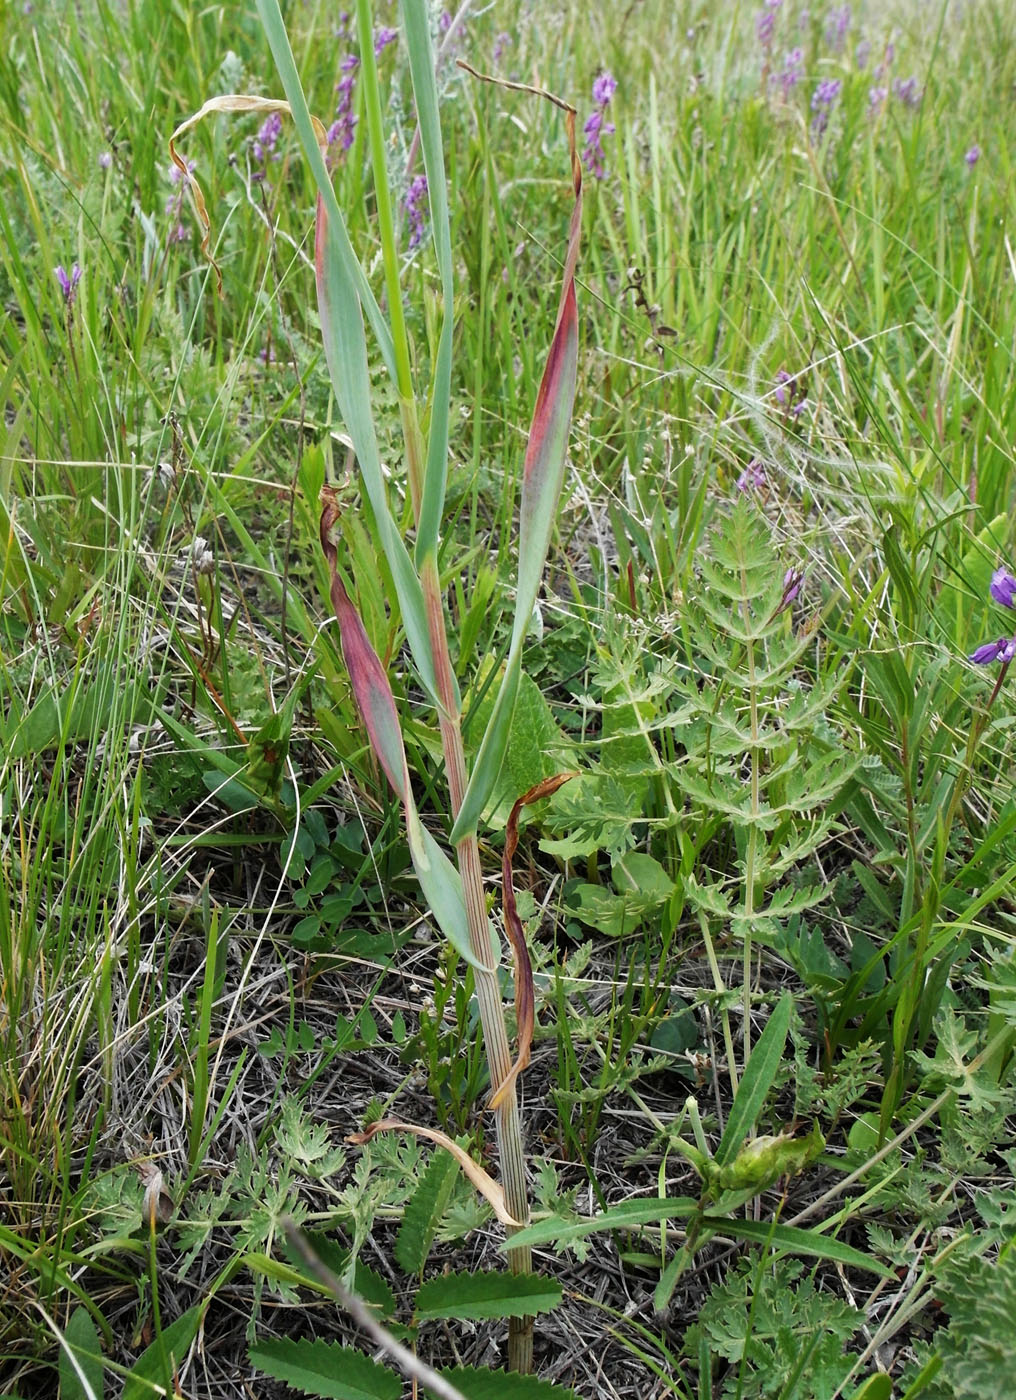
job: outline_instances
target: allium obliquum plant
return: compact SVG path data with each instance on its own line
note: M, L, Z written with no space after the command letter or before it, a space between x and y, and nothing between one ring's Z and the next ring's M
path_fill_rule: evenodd
M384 272L387 311L383 312L352 246L327 173L324 126L310 116L277 0L257 0L257 8L275 59L287 102L239 96L212 99L173 139L208 111L290 111L317 184L315 263L318 306L325 352L338 410L353 446L391 580L416 680L437 717L453 826L447 838L454 859L418 816L394 693L345 584L332 531L340 512L333 496L325 495L320 539L330 570L331 596L353 692L375 756L403 807L409 849L424 896L444 934L472 969L490 1075L502 1184L496 1184L477 1168L469 1173L511 1231L526 1226L529 1212L516 1080L527 1059L532 1022L532 985L524 946L513 932L519 1036L517 1055L511 1053L498 977L499 945L486 906L476 831L502 764L520 682L523 645L538 594L560 495L577 372L577 311L574 280L581 216L581 169L575 148L574 112L563 103L571 157L574 198L558 313L525 456L520 508L519 569L511 640L493 709L473 765L466 764L461 727L461 699L451 660L437 558L447 482L453 330L453 266L441 131L428 8L423 0L403 0L401 8L429 202L431 235L441 291L441 324L430 384L421 391L415 380L403 305L400 249L386 159L387 150L369 0L360 0L356 7L363 103ZM389 504L374 418L366 336L368 324L397 394L415 536L410 547ZM509 1366L527 1372L532 1366L532 1317L518 1316L509 1323ZM531 1271L530 1251L509 1248L509 1267L517 1274ZM404 1128L455 1147L440 1134L387 1121L371 1128ZM199 188L191 181L200 216L207 223ZM185 179L188 167L172 146L174 161Z

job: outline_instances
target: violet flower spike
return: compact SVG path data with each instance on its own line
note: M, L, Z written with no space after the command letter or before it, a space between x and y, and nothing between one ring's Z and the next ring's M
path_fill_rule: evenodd
M582 162L596 180L603 180L605 172L605 152L602 142L603 137L614 133L615 125L606 119L606 112L616 90L617 83L612 74L605 70L593 81L592 92L595 109L585 121L583 130L586 140L582 152Z
M735 489L742 494L752 490L760 490L766 486L766 475L760 459L754 457L740 474L735 484Z
M1016 608L1016 577L1003 566L999 566L993 574L989 586L989 592L992 599L1004 607L1011 609Z
M418 175L412 180L404 199L404 208L408 218L410 231L409 248L414 249L420 245L424 237L428 188L426 175Z
M1016 654L1016 637L1010 638L1003 637L995 641L983 644L969 654L968 659L976 665L989 665L1000 659L1007 666Z
M786 570L783 585L783 596L781 602L781 609L790 605L799 595L804 579L804 573L803 569L793 567Z
M981 150L978 144L974 144L966 152L964 159L967 166L972 169L977 163L981 154Z
M80 267L76 261L73 266L69 275L62 265L57 265L54 272L64 297L65 302L69 308L73 305L76 298L77 290L82 274Z

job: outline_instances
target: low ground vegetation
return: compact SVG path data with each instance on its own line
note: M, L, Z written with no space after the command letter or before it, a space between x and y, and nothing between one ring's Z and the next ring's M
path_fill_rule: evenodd
M563 490L524 654L507 752L484 806L477 847L495 925L502 929L504 846L532 965L536 1025L521 1088L535 1278L502 1274L505 1234L484 1194L431 1139L365 1128L394 1118L448 1135L495 1179L501 1173L472 967L422 895L399 802L364 725L331 610L341 578L389 681L421 823L446 848L453 820L435 705L414 666L380 513L366 496L314 286L314 179L289 116L268 110L208 117L180 143L186 175L168 159L169 133L213 96L283 94L261 7L51 2L0 17L0 383L0 1390L11 1397L400 1395L392 1356L334 1299L333 1279L366 1301L386 1332L465 1395L978 1399L1011 1391L1016 1278L1013 681L1016 264L1011 235L1016 13L1004 0L894 5L473 5L429 15L449 202L453 344L438 571L468 763L481 767L522 585L517 528L523 459L556 320L572 205L564 114L538 96L478 81L456 61L571 101L584 180L577 379ZM445 267L420 149L405 16L379 1L364 21L317 4L290 4L285 20L339 205L383 318L394 249L423 433L436 430ZM367 336L370 404L391 517L411 545L418 537L400 402L377 337ZM503 1319L537 1313L532 1379L504 1374ZM376 71L393 216L386 226L368 109ZM564 772L575 776L515 815L519 796ZM329 509L336 575L320 545L322 492ZM508 946L498 976L515 1030ZM207 250L192 194L199 186L211 220Z

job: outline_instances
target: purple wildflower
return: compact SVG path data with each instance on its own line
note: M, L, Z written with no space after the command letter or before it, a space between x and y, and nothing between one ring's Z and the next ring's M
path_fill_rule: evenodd
M857 44L855 48L855 62L858 69L863 70L867 68L871 54L871 42L867 39L861 39Z
M398 29L382 26L375 31L373 40L375 57L380 58L386 48L395 42L398 37Z
M977 163L981 154L981 148L976 143L967 150L964 158L967 166L972 169Z
M912 76L906 79L898 78L893 81L892 88L893 96L907 107L914 108L920 105L923 93L918 84L917 78Z
M512 42L512 37L510 33L506 31L501 31L496 37L492 55L492 60L496 65L501 59L505 50Z
M838 100L842 87L842 80L837 79L824 79L819 82L812 96L811 109L814 114L811 126L813 139L819 139L827 130L830 112Z
M1007 666L1016 654L1016 638L1007 638L1003 637L995 641L983 644L970 653L968 659L974 663L980 665L990 664L997 660L1001 660Z
M616 90L617 84L611 73L605 70L594 81L592 91L595 109L586 120L583 129L586 140L582 154L583 163L596 180L603 180L605 172L605 153L602 143L603 137L614 133L615 125L606 119L606 111Z
M757 458L753 458L739 476L735 484L735 489L741 494L754 490L760 490L766 486L766 476L761 460Z
M252 177L255 181L265 179L267 159L278 160L280 155L274 151L282 128L282 120L280 112L272 112L268 116L257 133L252 146L252 154L257 167Z
M801 80L803 73L803 48L796 47L787 53L783 68L779 74L775 75L773 81L781 88L784 99L788 99L791 93Z
M103 151L98 158L98 163L101 169L106 170L111 168L113 161L113 157L111 151Z
M989 592L993 600L1005 607L1011 609L1016 608L1016 577L1004 567L1000 566L993 574L989 586Z
M404 207L409 220L410 232L409 248L414 249L422 242L425 225L425 211L428 189L426 175L417 175L412 181L407 191L404 201Z
M783 581L782 598L772 614L774 618L789 607L797 599L803 584L805 574L803 568L791 567L786 570Z
M869 110L873 113L881 110L888 96L888 88L883 85L877 85L870 88L868 96Z
M1016 637L1002 637L994 641L984 643L969 654L969 661L979 665L986 665L1000 660L1006 668L1016 655ZM1005 566L1001 566L993 573L989 586L989 593L993 601L1009 609L1016 609L1016 578Z
M825 37L831 48L836 52L842 52L846 41L846 37L851 25L852 15L851 7L848 3L833 7L826 16Z
M186 190L189 184L190 173L195 169L195 162L189 159L186 164L186 173L174 162L169 166L168 176L170 183L177 188L170 193L165 205L165 212L175 226L167 238L170 243L187 241L189 231L181 219Z
M802 398L796 403L792 407L790 411L793 419L797 421L808 407L808 402L806 398Z
M69 275L62 265L57 265L54 272L64 297L65 302L69 310L73 306L76 299L78 285L82 275L80 267L76 261L73 266Z
M609 71L604 71L594 80L592 90L593 100L596 105L602 108L609 104L617 87L617 82Z
M788 383L793 388L793 378L785 369L780 369L775 376L776 387L774 391L774 396L777 402L784 407L787 405L787 392L785 387Z
M765 0L765 8L756 15L756 36L760 46L767 57L772 44L775 29L776 11L782 6L782 0Z
M356 84L356 77L360 61L358 56L352 53L345 55L340 66L342 75L337 85L338 99L336 110L336 120L328 130L327 137L329 146L336 144L343 153L349 150L353 143L357 118L353 111L353 102Z
M793 602L798 596L804 580L804 570L792 567L786 570L784 578L782 605L786 606Z
M439 16L438 25L440 32L445 33L450 29L452 22L452 16L449 10L442 10Z

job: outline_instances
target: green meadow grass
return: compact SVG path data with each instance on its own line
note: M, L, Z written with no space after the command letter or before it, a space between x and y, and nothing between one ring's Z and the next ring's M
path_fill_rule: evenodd
M532 96L473 82L454 61L557 92L588 118L596 76L614 74L602 180L586 172L579 381L563 504L525 661L528 680L481 849L494 898L508 808L529 785L567 767L582 773L529 819L516 865L536 976L539 1031L524 1087L536 1210L574 1235L537 1259L567 1299L537 1330L537 1372L581 1395L960 1397L1004 1394L1012 1372L1014 923L1016 856L1011 679L966 657L1014 627L988 590L994 569L1015 566L1016 266L1012 225L1016 11L1006 2L855 4L841 45L834 11L783 0L766 52L753 5L511 5L466 6L438 68L456 274L451 460L440 566L469 746L479 743L512 623L516 507L526 435L554 323L570 203L563 119ZM58 1339L69 1334L107 1394L210 1395L270 1394L247 1349L286 1336L358 1337L287 1253L283 1219L293 1216L365 1292L373 1269L414 1317L397 1231L421 1180L436 1194L429 1269L498 1268L498 1236L470 1190L411 1143L339 1146L368 1119L401 1115L490 1147L470 973L437 939L414 882L397 809L359 725L334 630L317 530L321 486L337 490L341 565L400 706L419 808L439 837L449 831L436 723L413 686L384 561L328 385L313 285L313 185L290 126L261 161L256 117L212 117L184 138L207 201L221 296L190 205L169 178L168 135L212 95L280 92L254 7L50 2L0 10L0 1393L89 1395ZM788 1016L782 1048L751 1104L750 1135L821 1132L825 1147L746 1186L723 1134L768 1020ZM331 6L292 3L285 15L311 110L331 124L348 41ZM332 148L336 196L378 296L384 272L362 119L347 152ZM413 252L403 223L405 313L421 384L437 351L441 290L428 240ZM393 186L404 196L414 127L402 35L379 56ZM412 1345L432 1364L490 1364L498 1334L415 1321ZM408 530L397 400L370 345L381 451ZM588 1218L633 1196L698 1201L694 1224L657 1217L588 1230ZM822 132L812 96L838 81ZM82 270L70 300L54 270ZM785 599L789 568L805 571L799 596Z

